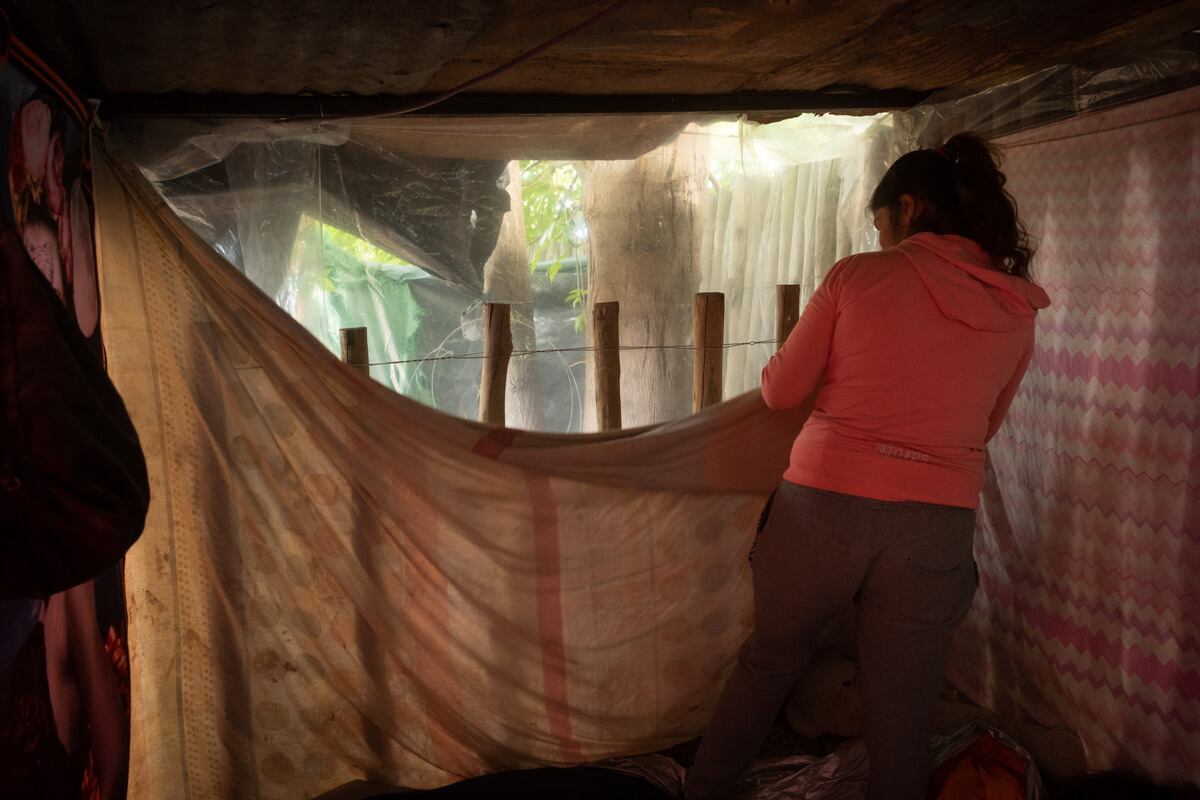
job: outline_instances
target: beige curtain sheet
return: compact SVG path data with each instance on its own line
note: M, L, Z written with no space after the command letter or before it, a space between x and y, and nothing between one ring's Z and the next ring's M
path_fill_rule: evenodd
M146 533L126 560L133 688L132 798L303 798L361 776L422 788L493 770L650 751L698 735L750 620L748 549L761 502L781 474L800 416L768 412L755 392L674 424L611 435L572 437L494 430L449 417L393 393L348 369L173 216L141 176L100 154L96 168L98 230L110 370L137 424L151 470L153 497Z

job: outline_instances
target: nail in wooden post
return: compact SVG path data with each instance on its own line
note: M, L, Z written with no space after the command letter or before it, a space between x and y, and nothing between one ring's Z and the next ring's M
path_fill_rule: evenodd
M595 350L594 357L596 417L599 431L620 430L622 423L620 384L621 366L620 362L619 303L614 301L594 304L593 313L592 337Z
M368 350L368 337L367 328L362 327L340 329L340 354L341 360L365 376L370 377L370 372Z
M501 427L505 425L505 399L508 367L513 347L510 317L510 305L485 303L483 310L484 356L480 389L479 420L487 424Z
M696 294L694 308L694 345L693 388L693 413L721 401L723 380L724 310L724 294L711 292Z
M799 318L800 286L793 284L782 284L777 286L776 331L776 350L781 348L797 322Z

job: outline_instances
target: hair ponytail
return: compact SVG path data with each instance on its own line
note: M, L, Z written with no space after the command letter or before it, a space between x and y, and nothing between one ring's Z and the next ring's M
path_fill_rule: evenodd
M909 152L894 163L877 186L871 200L872 210L884 207L898 209L901 195L908 194L922 201L926 210L913 224L913 232L926 231L943 234L958 234L974 240L992 257L998 269L1028 281L1034 247L1018 215L1017 204L1005 187L1006 178L999 168L999 157L996 149L975 133L962 133L951 137L939 148Z

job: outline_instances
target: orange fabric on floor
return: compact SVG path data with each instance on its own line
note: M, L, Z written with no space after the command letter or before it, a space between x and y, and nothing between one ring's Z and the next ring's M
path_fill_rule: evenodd
M939 766L932 775L928 796L929 800L1027 800L1027 782L1026 765L1021 755L1011 748L989 735L983 735L962 752Z

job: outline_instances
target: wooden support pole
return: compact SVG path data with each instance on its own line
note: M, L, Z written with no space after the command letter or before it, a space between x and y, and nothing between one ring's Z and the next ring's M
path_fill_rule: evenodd
M342 361L352 367L363 375L369 377L370 373L368 349L368 333L366 327L340 328L340 357Z
M621 376L619 322L619 302L595 303L593 310L592 339L594 348L595 396L597 426L600 431L619 430L622 425L621 399L620 390Z
M776 326L775 333L777 350L782 347L798 320L800 311L800 286L795 284L779 284L777 289Z
M694 317L693 414L722 400L724 336L724 293L696 293L694 305Z
M504 426L506 421L505 406L508 367L513 348L510 314L510 305L485 303L483 309L484 355L480 389L479 420L493 426Z

